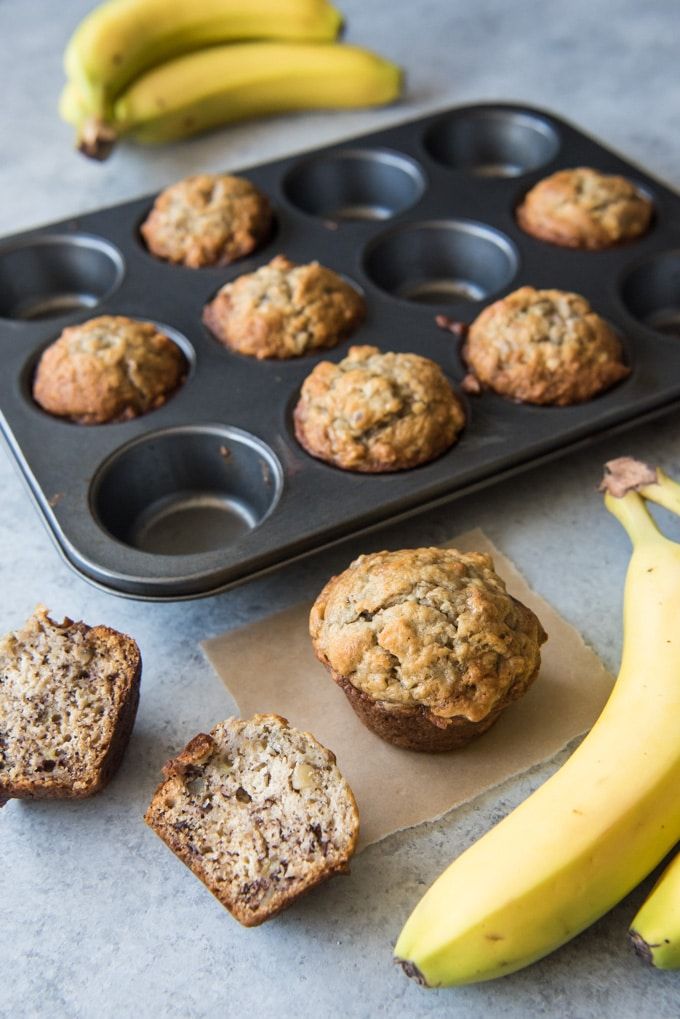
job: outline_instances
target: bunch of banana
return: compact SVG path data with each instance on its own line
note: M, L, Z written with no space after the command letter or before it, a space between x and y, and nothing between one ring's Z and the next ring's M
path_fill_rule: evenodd
M628 532L633 545L624 594L624 642L620 672L608 702L593 729L565 764L539 789L451 864L421 899L398 939L394 953L408 975L428 986L457 985L496 978L519 969L546 955L587 927L617 903L655 867L680 839L680 545L662 536L645 506L648 498L680 513L680 487L655 470L628 458L610 462L603 484L606 506ZM641 937L656 939L659 931L639 916L634 925ZM677 904L679 880L677 869L667 877ZM679 931L678 912L667 930ZM654 919L651 905L646 920Z
M290 110L378 105L398 98L402 72L393 64L359 47L332 44L342 24L341 14L326 0L109 0L91 12L77 28L65 51L67 82L60 100L61 117L76 127L79 149L93 158L105 158L118 138L125 136L148 142L159 142L181 138L236 119Z

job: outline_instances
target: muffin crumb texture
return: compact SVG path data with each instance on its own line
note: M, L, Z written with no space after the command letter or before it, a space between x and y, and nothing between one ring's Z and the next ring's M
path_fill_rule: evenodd
M345 338L359 325L365 314L364 301L358 292L338 274L316 262L298 266L280 254L268 264L225 285L204 310L204 322L220 342L239 353L261 359L283 359L295 357L316 349L332 347Z
M488 306L471 325L463 349L463 356L478 382L500 394L521 402L562 406L585 401L627 377L631 369L624 363L621 343L613 330L591 307L586 299L577 294L558 290L538 290L527 286Z
M387 740L412 749L449 749L462 744L488 727L506 705L524 694L539 672L540 646L547 637L535 613L507 593L503 580L495 573L491 557L482 553L463 553L454 549L424 548L362 555L328 583L315 602L310 617L310 632L316 653L348 695L361 718Z
M186 361L180 348L152 323L119 316L104 315L65 329L57 340L43 352L38 365L33 386L33 398L45 411L80 424L100 424L128 420L160 407L183 382L187 371Z
M227 265L253 252L269 235L272 225L272 214L268 198L246 179L226 174L202 174L186 178L168 187L157 197L152 210L140 229L148 248L156 257L192 268Z
M85 623L66 620L58 625L41 606L20 630L6 635L0 642L0 801L11 798L86 797L98 791L108 781L121 759L133 725L138 702L142 659L134 640L105 626L88 627Z
M560 170L536 184L527 194L517 210L518 223L524 230L538 239L562 246L594 250L606 248L642 235L649 227L653 210L652 203L627 179L618 175L605 174L590 167Z
M304 382L294 414L295 433L299 442L310 454L343 469L367 472L383 472L409 468L433 459L452 446L466 422L463 408L439 366L429 359L416 354L382 353L374 346L354 346L338 364L325 361L318 364Z
M246 720L231 718L215 726L209 734L197 734L177 757L165 764L165 779L156 792L144 819L234 916L244 926L257 926L289 905L303 893L334 874L346 872L358 838L358 814L352 792L337 767L334 755L309 734L291 727L287 720L275 715L258 715Z

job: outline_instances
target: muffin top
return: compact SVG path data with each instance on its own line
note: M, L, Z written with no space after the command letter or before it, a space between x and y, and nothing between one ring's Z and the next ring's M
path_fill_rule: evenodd
M139 229L150 251L159 258L193 268L214 265L226 265L252 252L267 236L271 230L272 215L268 199L247 180L226 174L201 174L184 179L168 187L157 197L152 210Z
M239 353L259 358L292 358L314 349L332 347L354 330L364 317L365 304L358 292L338 274L316 262L298 265L279 254L268 264L225 285L204 310L204 322L222 343Z
M188 366L179 347L152 323L121 316L104 315L65 329L57 340L44 351L38 364L33 387L34 400L46 411L82 424L97 424L130 419L160 406L183 381Z
M310 454L343 469L367 472L382 472L408 468L432 459L449 447L456 439L465 422L463 409L439 366L429 359L416 354L382 353L375 346L351 346L347 356L337 364L324 361L318 364L304 382L294 416L296 438Z
M547 638L535 614L507 593L503 580L495 573L491 557L482 553L463 553L451 548L422 548L362 555L339 576L332 578L317 598L310 615L310 632L316 655L339 676L376 701L396 706L424 707L440 718L464 717L475 723L486 717L500 702L521 694L535 676L540 660L540 644Z
M538 290L526 285L484 309L470 327L462 353L475 379L497 392L519 401L537 404L568 405L586 400L627 376L630 370L624 363L621 345L615 333L581 295L558 290Z
M530 190L517 210L517 218L520 226L536 238L562 246L595 250L608 247L639 236L647 230L652 216L652 204L630 181L620 175L608 175L587 167L559 171L542 180Z

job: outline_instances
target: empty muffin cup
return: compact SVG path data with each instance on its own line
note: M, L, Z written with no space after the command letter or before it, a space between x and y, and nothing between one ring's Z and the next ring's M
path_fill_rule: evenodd
M8 319L29 320L52 318L83 309L94 307L107 298L119 287L124 274L123 258L114 246L96 237L87 235L52 235L35 237L30 240L0 249L0 317Z
M436 305L448 305L485 300L508 284L516 274L518 259L514 247L504 235L477 222L458 220L454 221L434 221L404 226L383 234L370 243L364 258L365 271L375 284L393 296L414 302Z
M485 177L514 177L536 169L553 159L560 147L559 136L550 124L538 116L499 108L483 110L462 110L442 118L429 128L424 137L424 146L433 159L450 168Z
M343 151L317 157L300 162L288 172L283 187L289 201L304 212L328 220L386 220L411 207L420 199L425 187L425 181L422 171L414 161L399 154L383 150L349 149Z
M621 289L622 299L629 313L641 323L654 331L680 339L680 251L676 250L663 253L640 263L630 271L623 281Z
M90 497L92 509L98 521L109 534L126 545L148 553L163 555L194 555L231 546L260 525L276 505L282 490L282 469L273 452L255 436L239 429L226 426L197 425L169 429L146 435L119 450L101 467L94 480Z

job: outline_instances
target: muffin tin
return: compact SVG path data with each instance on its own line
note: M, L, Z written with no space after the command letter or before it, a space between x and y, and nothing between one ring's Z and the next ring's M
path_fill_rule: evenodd
M175 599L209 594L384 521L447 499L574 448L584 441L666 411L680 402L680 197L564 121L544 111L513 105L489 104L456 108L326 148L243 171L273 202L277 226L272 236L254 255L225 268L190 270L153 259L139 239L139 226L153 202L147 197L0 241L0 339L4 365L0 383L3 434L49 530L66 560L88 580L114 592L141 599ZM436 461L411 470L373 476L344 472L307 456L294 439L291 415L301 384L319 359L341 360L351 343L371 343L385 350L421 353L438 362L456 385L465 375L459 340L434 322L438 314L469 323L487 303L526 283L582 293L621 335L632 374L622 383L586 404L563 408L518 405L488 392L465 400L469 421L458 443ZM86 427L55 419L33 404L30 385L38 356L66 326L106 312L152 320L182 346L190 366L186 383L161 409L125 423ZM366 296L368 317L352 338L332 350L287 361L258 361L226 351L201 324L201 310L222 284L267 262L279 251L299 263L316 259L350 279ZM579 165L627 175L653 199L656 215L650 232L635 242L601 252L582 252L546 245L521 232L514 219L514 208L531 185L559 168Z

